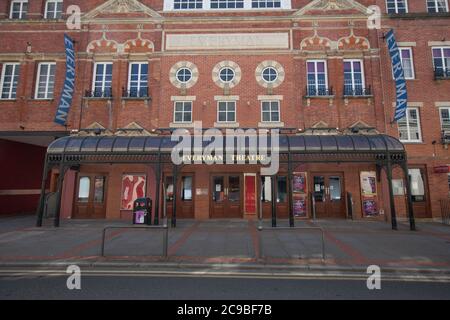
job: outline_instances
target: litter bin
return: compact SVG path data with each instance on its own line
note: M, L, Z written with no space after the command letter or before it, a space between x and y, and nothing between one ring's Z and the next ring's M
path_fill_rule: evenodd
M133 208L133 224L146 224L151 225L152 200L149 198L139 198L134 201Z

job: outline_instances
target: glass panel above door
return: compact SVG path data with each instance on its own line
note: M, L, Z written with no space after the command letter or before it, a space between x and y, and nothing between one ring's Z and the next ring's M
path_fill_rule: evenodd
M342 195L341 188L341 178L337 176L331 176L329 179L330 198L332 202L333 201L341 200L341 193Z
M240 180L239 176L230 176L229 179L228 198L228 200L232 202L236 202L240 201Z
M90 186L90 178L88 177L81 177L79 181L78 200L78 202L88 202L89 198Z

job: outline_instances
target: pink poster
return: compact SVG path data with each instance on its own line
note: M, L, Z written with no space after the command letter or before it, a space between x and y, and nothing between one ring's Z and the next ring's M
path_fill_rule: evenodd
M121 208L123 210L132 210L133 206L133 202L138 198L146 197L145 196L146 177L144 174L138 175L123 175L122 180Z

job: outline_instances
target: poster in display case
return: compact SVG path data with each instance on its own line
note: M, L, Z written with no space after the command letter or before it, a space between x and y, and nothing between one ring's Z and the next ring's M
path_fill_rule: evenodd
M379 214L378 206L377 185L377 179L375 171L364 171L360 173L361 194L362 204L362 208L363 216L369 217L371 216L375 216Z
M293 213L295 217L301 217L303 218L307 216L307 177L306 172L294 172L292 177L293 209Z

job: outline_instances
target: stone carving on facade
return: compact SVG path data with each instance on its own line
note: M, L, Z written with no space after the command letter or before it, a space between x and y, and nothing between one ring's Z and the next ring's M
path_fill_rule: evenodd
M105 32L104 32L101 39L91 41L88 45L86 51L89 54L117 54L119 50L119 43L116 41L107 39L106 36Z
M90 19L99 16L97 15L120 14L139 13L148 15L155 18L162 18L162 16L152 9L146 6L139 1L135 0L109 0L88 13L82 18L86 19Z
M357 11L362 13L367 14L367 8L356 1L352 0L315 0L310 3L293 14L297 16L300 15L305 15L309 11L336 11L351 10L353 9Z
M123 128L117 129L115 133L116 136L149 136L154 135L156 134L152 134L137 123L136 122L132 122Z
M351 33L349 36L345 37L339 39L337 43L338 50L343 51L356 50L365 51L370 49L370 43L368 39L364 37L354 35L353 29L351 29Z

